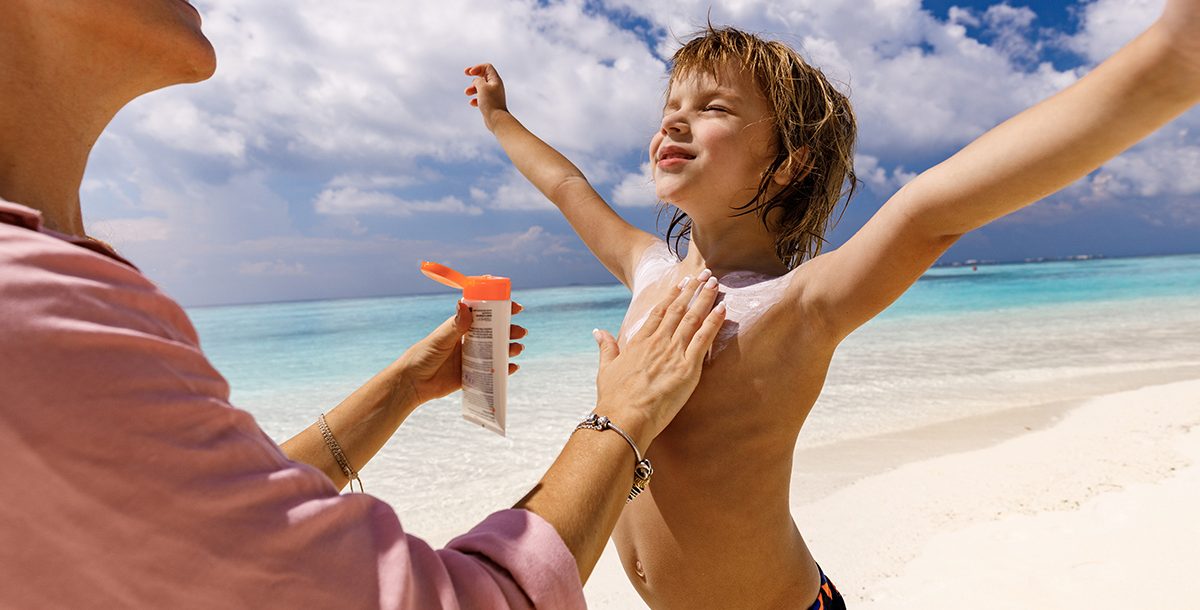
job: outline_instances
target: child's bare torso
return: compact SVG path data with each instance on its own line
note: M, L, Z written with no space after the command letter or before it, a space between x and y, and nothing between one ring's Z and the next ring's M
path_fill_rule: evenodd
M634 585L653 609L807 608L816 597L819 580L816 565L791 517L788 497L795 439L823 384L833 348L810 327L792 304L780 301L785 283L795 280L795 274L775 279L750 277L739 273L723 277L721 290L730 312L694 395L648 451L656 472L649 490L625 508L613 536L624 567ZM639 264L634 297L622 328L622 339L636 331L646 312L684 275L660 255L666 246L654 244Z

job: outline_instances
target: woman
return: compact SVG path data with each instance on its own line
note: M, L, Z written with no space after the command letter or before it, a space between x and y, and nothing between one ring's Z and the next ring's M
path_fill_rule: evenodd
M338 458L360 468L421 402L457 389L458 344L471 316L465 307L330 413L325 431L312 427L286 443L286 456L245 413L229 406L227 384L201 353L195 332L182 309L108 246L85 236L78 191L91 147L116 112L136 96L168 85L203 80L216 69L213 50L201 31L200 14L182 0L0 0L0 333L0 487L8 490L0 504L0 607L130 607L575 608L584 606L581 590L631 490L638 458L679 409L699 380L701 362L723 318L720 308L710 311L717 293L693 280L680 286L620 354L610 335L598 333L601 356L596 413L611 419L584 422L538 485L513 510L499 511L439 552L403 532L392 508L366 494L337 495L346 479Z

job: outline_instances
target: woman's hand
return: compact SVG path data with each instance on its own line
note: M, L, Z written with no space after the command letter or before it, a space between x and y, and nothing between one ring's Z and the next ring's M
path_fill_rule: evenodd
M498 73L491 64L485 63L466 68L465 75L474 77L471 84L464 92L467 96L475 96L470 99L470 104L480 109L486 127L491 131L495 123L495 113L500 112L507 112L504 84Z
M409 384L417 404L445 396L461 388L462 339L472 323L472 314L468 307L460 301L457 306L456 315L448 319L430 334L407 350L395 363L401 382ZM517 325L510 325L510 339L521 339L527 335L527 329ZM510 342L508 355L513 358L523 352L524 347L522 343ZM523 308L520 304L512 302L512 315L518 314ZM511 375L520 367L510 362L507 370Z
M707 270L695 279L688 279L671 290L667 298L652 309L645 323L629 340L623 350L618 349L617 341L607 332L595 331L600 347L600 365L597 377L597 414L607 416L619 425L638 431L643 450L671 421L690 397L699 381L703 361L725 319L724 303L713 308L718 292L718 282Z

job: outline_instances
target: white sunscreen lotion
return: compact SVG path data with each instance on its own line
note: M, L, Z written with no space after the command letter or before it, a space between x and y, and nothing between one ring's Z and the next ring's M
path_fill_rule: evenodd
M422 262L421 269L425 275L443 284L463 291L463 301L473 312L472 324L463 341L462 354L463 417L468 421L504 436L506 428L506 417L509 334L511 315L511 282L510 278L487 275L479 276L466 276L446 266L431 262Z

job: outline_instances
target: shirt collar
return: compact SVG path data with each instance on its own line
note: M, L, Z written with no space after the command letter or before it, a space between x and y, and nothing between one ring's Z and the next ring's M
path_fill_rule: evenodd
M109 245L101 241L88 237L80 237L62 233L44 227L42 213L32 208L0 199L0 222L42 233L62 240L106 256L131 267L137 270L136 266L120 255Z

